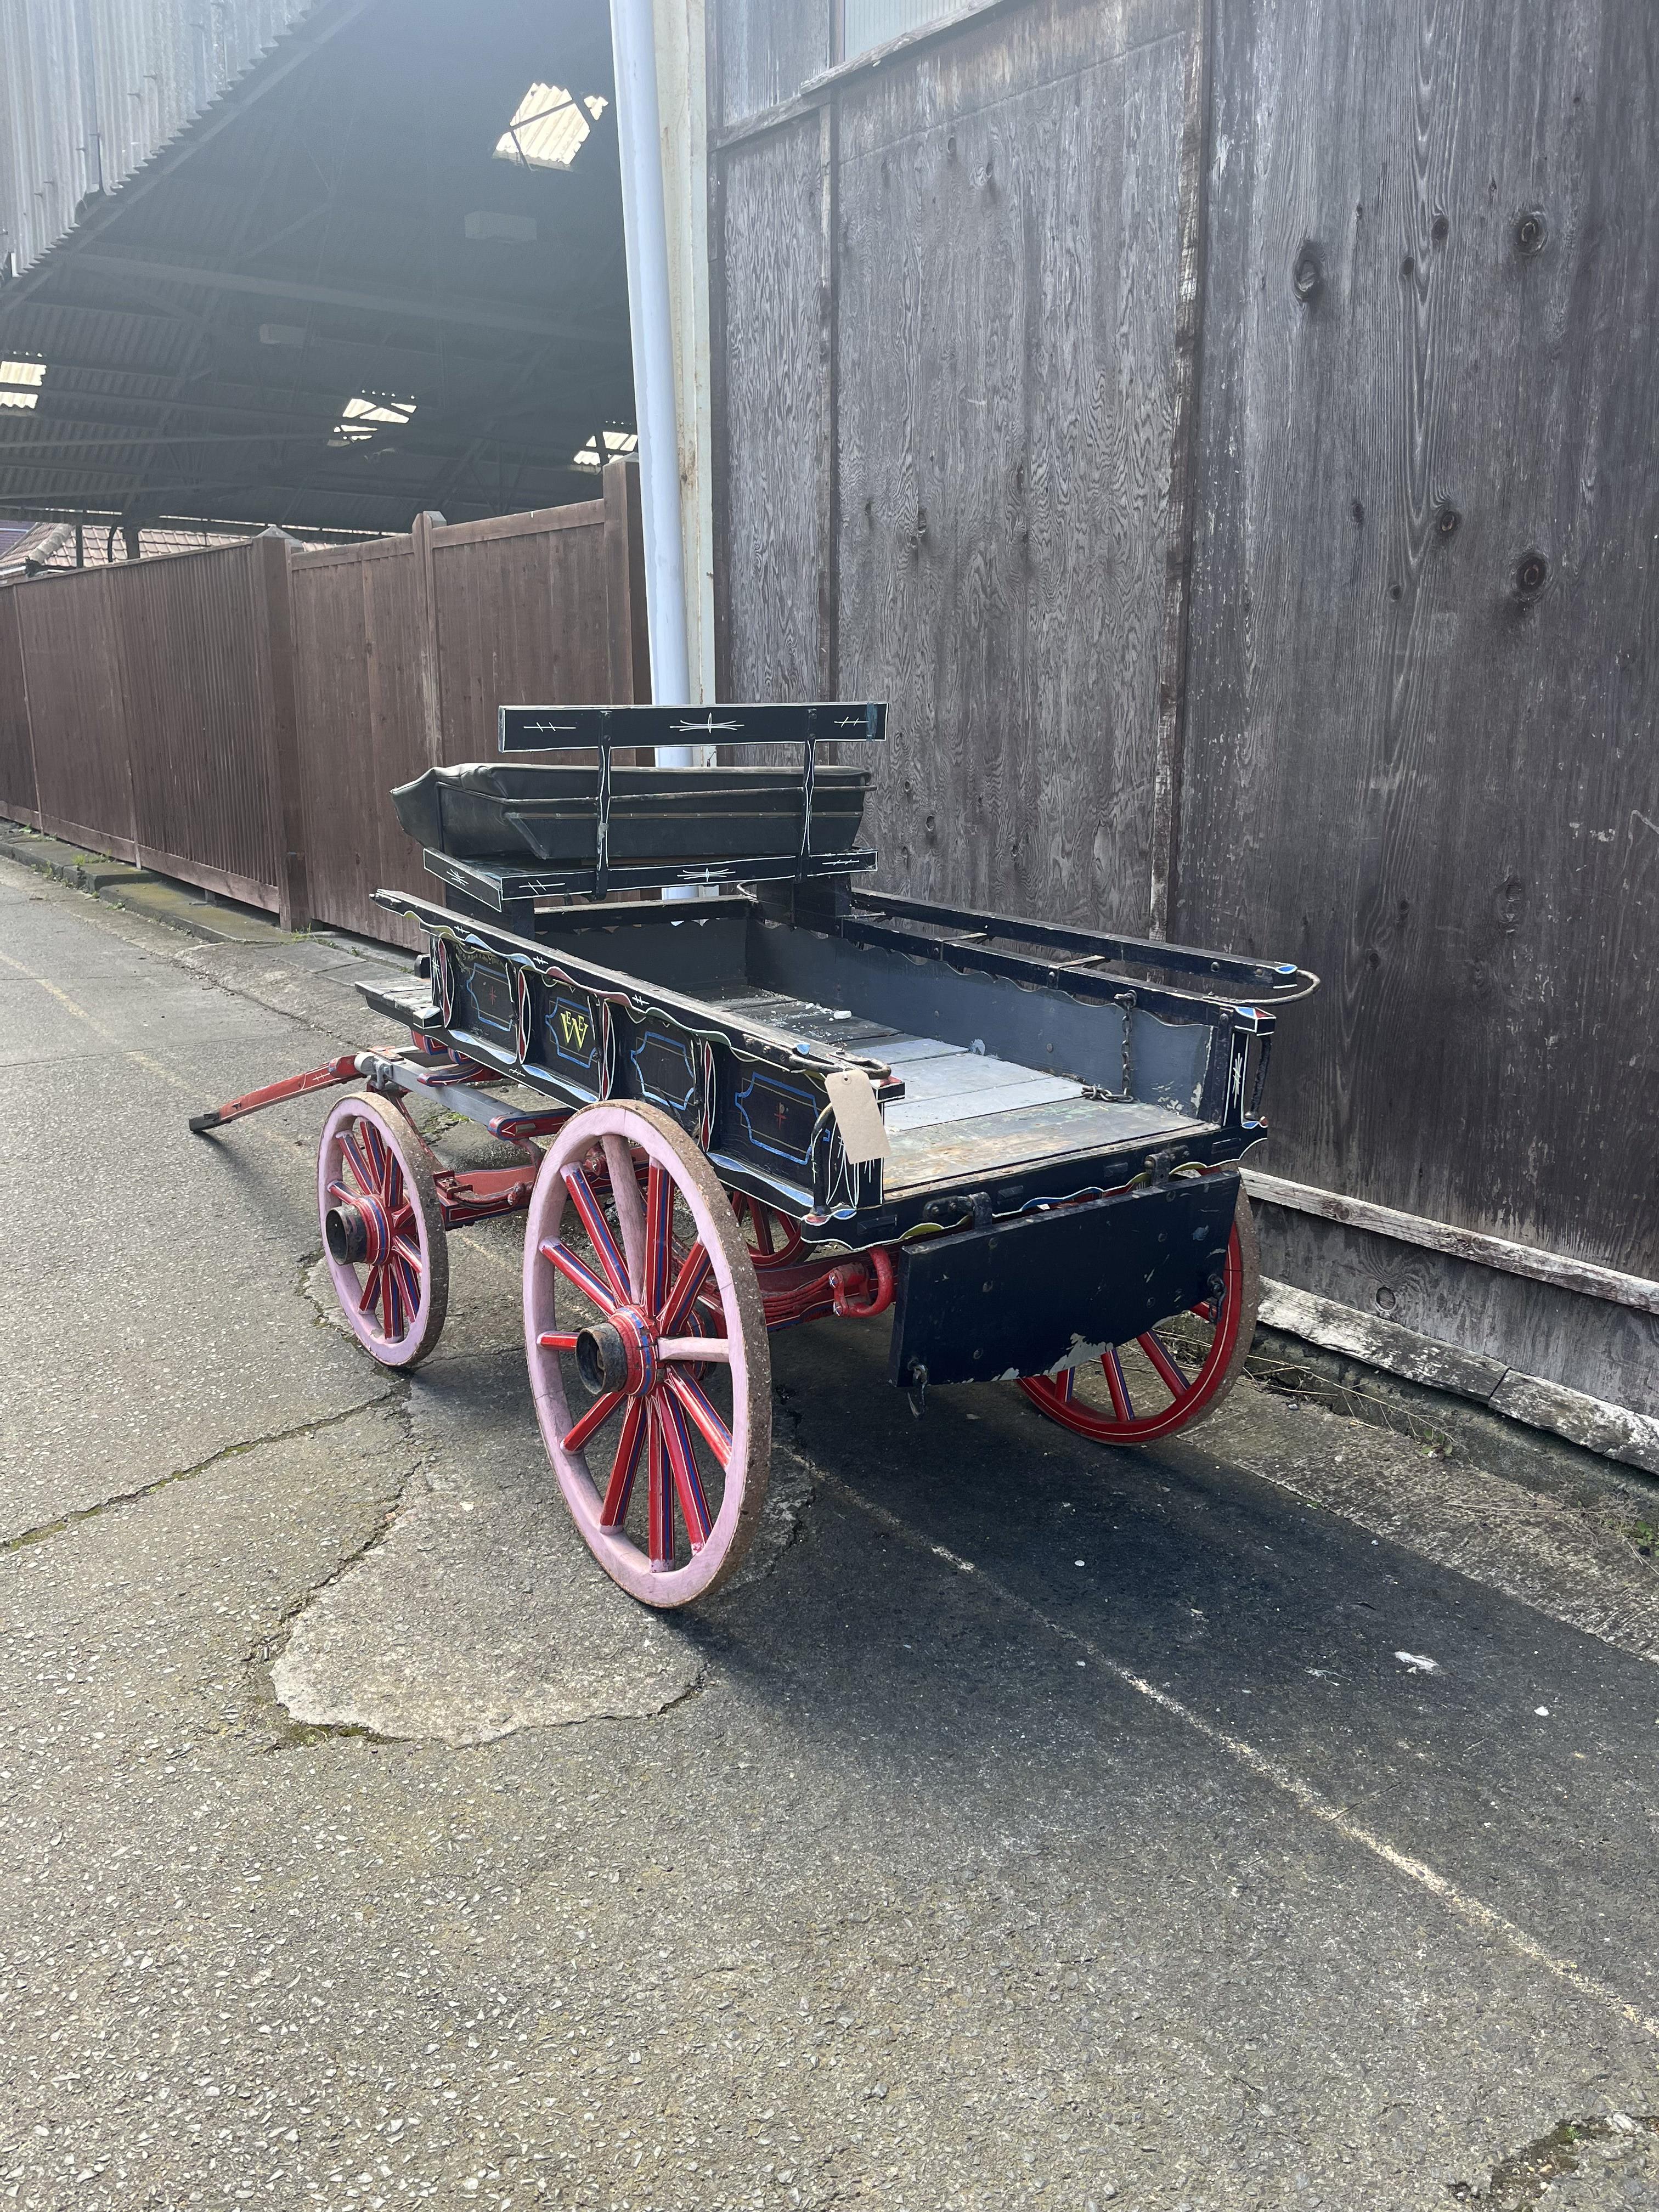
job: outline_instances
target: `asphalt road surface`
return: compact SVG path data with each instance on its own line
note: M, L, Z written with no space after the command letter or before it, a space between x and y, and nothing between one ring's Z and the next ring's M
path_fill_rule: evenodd
M778 1446L766 1527L744 1577L690 1616L648 1616L599 1576L563 1512L529 1413L510 1220L454 1240L451 1325L438 1355L409 1382L375 1369L330 1317L313 1191L316 1101L194 1139L187 1113L383 1033L350 990L366 956L331 942L202 945L0 862L0 1092L6 1190L0 1322L0 2203L33 2207L405 2206L1052 2208L1443 2208L1454 2202L1659 2209L1658 1572L1631 1539L1654 1488L1522 1435L1455 1456L1247 1383L1212 1425L1139 1455L1100 1451L1046 1425L1010 1386L933 1393L920 1419L884 1382L881 1324L817 1326L775 1340Z

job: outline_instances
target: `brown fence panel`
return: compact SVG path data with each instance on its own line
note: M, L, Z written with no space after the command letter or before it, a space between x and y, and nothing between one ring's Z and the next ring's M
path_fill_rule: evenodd
M496 709L502 702L588 702L611 700L605 552L605 504L598 500L562 508L435 529L432 534L433 588L436 618L440 757L446 763L488 757L496 751Z
M131 580L114 569L39 579L15 589L26 678L41 829L131 861L137 858L132 779L122 685L116 606L121 586Z
M38 811L16 592L15 588L0 591L0 814L35 823Z
M140 863L246 902L274 909L279 903L280 814L274 769L271 685L265 638L264 543L254 539L243 545L148 562L111 572L123 712L131 769L135 839Z
M411 535L292 556L289 565L296 667L297 749L312 911L317 919L363 934L411 944L415 935L371 902L376 887L398 884L432 891L416 849L398 828L389 792L430 766L495 756L497 708L505 702L628 702L649 697L635 466L611 464L599 501L453 526L419 517Z
M275 533L213 551L36 580L0 592L0 808L77 842L277 912L287 927L317 919L362 933L409 942L412 934L371 903L379 885L422 883L419 856L398 830L389 793L432 764L494 755L496 708L505 701L629 702L648 696L636 468L611 463L594 501L450 528L422 515L410 535L302 553Z
M311 903L315 919L361 933L412 943L414 936L370 902L374 889L418 875L419 860L399 829L387 794L431 763L422 702L423 625L414 540L404 535L354 546L294 555L290 562L296 678L297 746Z

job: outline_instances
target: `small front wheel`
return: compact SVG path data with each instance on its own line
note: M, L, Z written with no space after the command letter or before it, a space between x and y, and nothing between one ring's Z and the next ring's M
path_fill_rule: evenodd
M1147 1443L1182 1431L1216 1410L1232 1388L1253 1342L1260 1294L1258 1246L1249 1201L1241 1188L1226 1256L1220 1296L1143 1332L1133 1343L1107 1347L1097 1366L1021 1379L1020 1388L1042 1413L1058 1424L1095 1442L1122 1445Z
M321 1135L318 1173L319 1200L328 1268L347 1323L370 1355L387 1368L409 1369L428 1356L438 1342L447 1312L449 1259L441 1207L430 1168L407 1122L375 1094L362 1090L348 1094L331 1112Z

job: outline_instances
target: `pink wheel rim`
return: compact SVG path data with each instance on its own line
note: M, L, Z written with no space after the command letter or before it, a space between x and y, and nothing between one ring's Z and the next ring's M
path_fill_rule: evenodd
M618 1585L653 1607L679 1607L711 1589L739 1563L757 1522L770 1461L769 1358L757 1290L728 1200L696 1147L666 1116L633 1104L603 1103L574 1115L548 1147L527 1212L524 1265L524 1305L527 1363L539 1427L567 1504L588 1547ZM613 1363L590 1401L573 1407L567 1388L579 1359L599 1359ZM597 1140L607 1165L608 1209L584 1161ZM723 1369L729 1377L729 1418L705 1386ZM690 1237L675 1236L677 1210L690 1217ZM596 1468L588 1449L608 1431Z
M326 1224L330 1211L349 1206L364 1224L365 1251L361 1261L342 1260L325 1243L325 1257L344 1318L359 1340L377 1361L392 1368L412 1365L429 1349L441 1324L447 1291L447 1255L436 1249L441 1233L422 1186L428 1182L415 1164L410 1140L398 1133L388 1110L356 1094L337 1103L325 1121L319 1146L318 1178L319 1212Z
M1206 1300L1192 1310L1194 1316L1212 1328L1211 1340L1196 1364L1182 1364L1180 1351L1153 1327L1133 1340L1152 1376L1150 1383L1138 1383L1124 1364L1128 1345L1107 1347L1099 1365L1111 1410L1089 1403L1077 1395L1077 1372L1021 1378L1020 1389L1046 1417L1093 1442L1126 1445L1148 1443L1181 1431L1214 1410L1230 1391L1248 1353L1254 1332L1258 1295L1255 1234L1247 1200L1242 1192L1227 1249L1218 1316ZM1145 1401L1148 1391L1164 1391L1169 1402L1149 1407ZM1135 1404L1135 1389L1142 1390L1142 1405Z

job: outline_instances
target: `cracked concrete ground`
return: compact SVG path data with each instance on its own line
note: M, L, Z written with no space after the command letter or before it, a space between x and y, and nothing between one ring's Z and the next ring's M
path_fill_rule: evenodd
M1474 1466L1248 1387L1210 1429L1139 1456L1097 1452L1047 1426L1009 1389L934 1392L921 1422L882 1381L880 1325L815 1328L778 1339L775 1491L752 1571L695 1616L647 1617L590 1565L538 1454L519 1353L514 1224L487 1224L454 1243L452 1322L437 1357L407 1382L374 1370L328 1320L313 1278L315 1101L196 1141L185 1113L374 1036L338 945L195 945L0 863L0 1097L8 1178L0 1421L0 2202L33 2207L469 2203L616 2207L1223 2208L1659 2203L1659 1954L1652 1939L1659 1720L1654 1570L1621 1533L1655 1507L1652 1491L1564 1454L1559 1492Z

